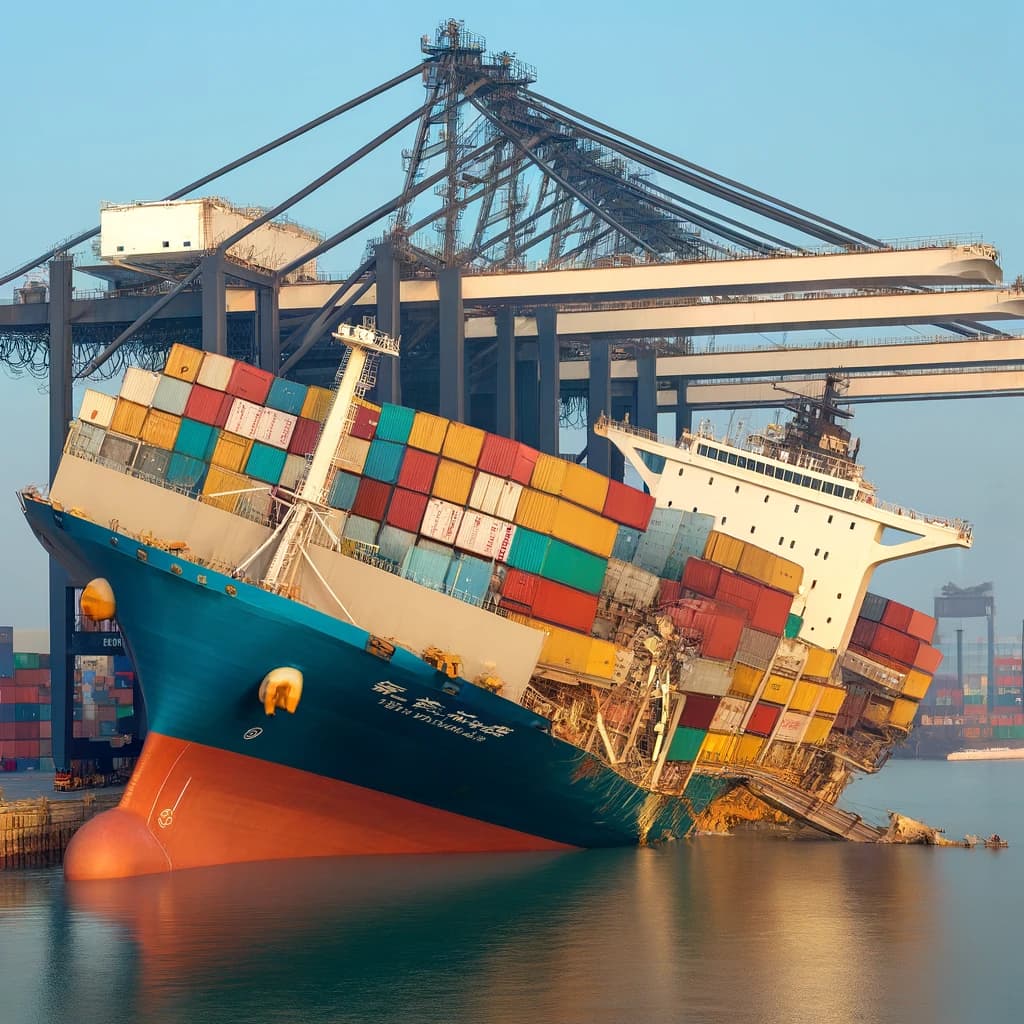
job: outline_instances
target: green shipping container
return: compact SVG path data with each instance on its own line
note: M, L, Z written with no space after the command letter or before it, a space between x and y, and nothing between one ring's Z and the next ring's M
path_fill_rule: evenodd
M707 734L706 730L683 727L678 727L671 742L667 757L667 761L682 761L691 762L695 760Z
M516 529L510 547L507 562L514 568L537 575L541 575L548 549L552 541L548 536L536 532L521 526Z
M384 403L381 410L375 438L406 444L411 432L416 411L407 407Z
M14 653L14 665L16 669L22 668L25 669L40 668L40 655L37 653Z
M784 629L784 637L790 639L796 638L798 636L803 623L803 617L790 613L787 617L786 623Z
M540 574L546 578L591 594L599 594L607 568L607 560L569 545L555 538L551 538ZM522 528L515 533L517 539Z
M287 451L255 441L245 467L245 474L257 480L276 485L280 479L287 456Z
M174 451L204 462L208 462L213 452L218 436L216 427L187 418L182 418L177 438L175 442Z

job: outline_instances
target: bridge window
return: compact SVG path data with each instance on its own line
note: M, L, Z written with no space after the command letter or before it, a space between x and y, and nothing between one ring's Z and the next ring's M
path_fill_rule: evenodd
M790 470L785 470L783 476L783 480L788 483L792 483L794 479L794 473Z
M162 247L165 248L169 248L170 244L169 240L164 240L162 243Z
M124 245L119 245L115 248L117 252L123 252L126 250L125 249Z
M191 241L189 240L185 240L182 244L184 248L191 247Z
M739 468L748 469L748 459L743 456L739 456L737 462Z
M813 490L820 491L822 488L822 481L815 478L811 478L810 486Z
M823 485L823 489L824 493L829 494L834 494L834 484L830 482L825 482ZM828 520L831 521L831 516Z

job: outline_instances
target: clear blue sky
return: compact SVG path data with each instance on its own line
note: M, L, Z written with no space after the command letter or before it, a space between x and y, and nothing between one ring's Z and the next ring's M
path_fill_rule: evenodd
M687 158L875 236L890 238L976 233L999 247L1007 280L1024 272L1024 217L1019 188L1023 155L1019 50L1024 14L1012 0L977 5L919 0L849 4L741 2L725 5L518 2L455 6L405 2L375 4L183 1L100 9L63 0L42 10L24 4L5 10L0 57L7 141L0 181L0 269L7 270L57 240L97 223L99 202L152 199L414 64L419 58L419 38L450 15L538 68L538 90ZM868 473L885 497L923 510L967 517L976 523L976 545L970 553L925 556L881 571L876 589L927 610L941 583L995 580L1001 633L1019 632L1024 608L1018 533L1024 514L1018 435L1023 403L1016 398L861 407L855 423ZM45 397L32 380L13 380L0 369L0 431L5 499L0 504L0 535L5 585L0 588L0 621L28 627L45 623L45 561L18 514L13 488L46 477ZM367 109L224 181L217 190L236 202L271 205L421 102L422 89L412 81ZM329 232L397 191L401 172L394 147L380 161L297 210L297 219ZM327 260L329 269L350 270L357 253L350 250Z

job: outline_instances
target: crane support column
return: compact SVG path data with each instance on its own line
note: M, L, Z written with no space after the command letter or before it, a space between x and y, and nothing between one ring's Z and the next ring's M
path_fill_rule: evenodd
M538 448L546 454L559 455L560 388L559 373L559 346L557 334L557 311L549 306L536 310L539 375L539 427Z
M281 366L280 341L279 292L275 283L268 286L258 286L255 290L256 340L258 364L261 369L277 374Z
M675 425L675 437L677 441L684 430L688 431L692 429L692 409L686 401L686 393L688 378L684 377L676 377L674 381L676 388Z
M439 411L441 416L459 422L465 422L465 320L460 267L449 267L438 273L439 309L439 340L440 350Z
M539 371L536 342L531 339L518 343L517 348L517 364L515 376L516 411L515 418L516 428L515 439L539 450Z
M201 279L202 297L201 303L202 319L202 346L204 351L227 355L226 284L226 279L223 255L215 253L201 259Z
M611 474L611 446L609 441L595 433L594 426L601 415L612 416L611 373L610 348L607 339L594 340L590 344L588 401L587 408L588 434L587 467L606 476Z
M658 428L657 415L657 353L653 347L645 347L637 351L636 426L657 433Z
M72 334L71 317L73 260L69 255L55 257L49 264L49 454L50 483L54 479L60 462L72 413ZM52 556L49 561L49 624L50 638L52 747L54 762L58 768L66 768L70 763L72 724L72 670L69 642L73 612L73 592L66 572Z
M400 266L393 245L389 242L383 242L375 247L377 313L376 318L377 329L385 334L398 339L401 333ZM393 358L381 359L378 364L375 400L379 403L401 404L400 355Z
M512 438L516 437L516 364L514 310L509 306L504 306L497 312L497 356L495 412L497 433Z

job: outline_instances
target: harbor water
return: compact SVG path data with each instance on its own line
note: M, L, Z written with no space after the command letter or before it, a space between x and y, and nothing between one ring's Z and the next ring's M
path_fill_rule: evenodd
M880 822L889 806L945 827L950 837L998 831L1012 844L1002 851L870 846L746 837L704 837L661 848L560 854L356 859L232 867L110 883L65 884L59 870L0 872L0 1018L7 1024L154 1022L403 1022L622 1024L651 1021L752 1023L1017 1022L1022 992L1018 937L1024 914L1024 764L1011 762L961 763L901 761L849 788L842 804Z

